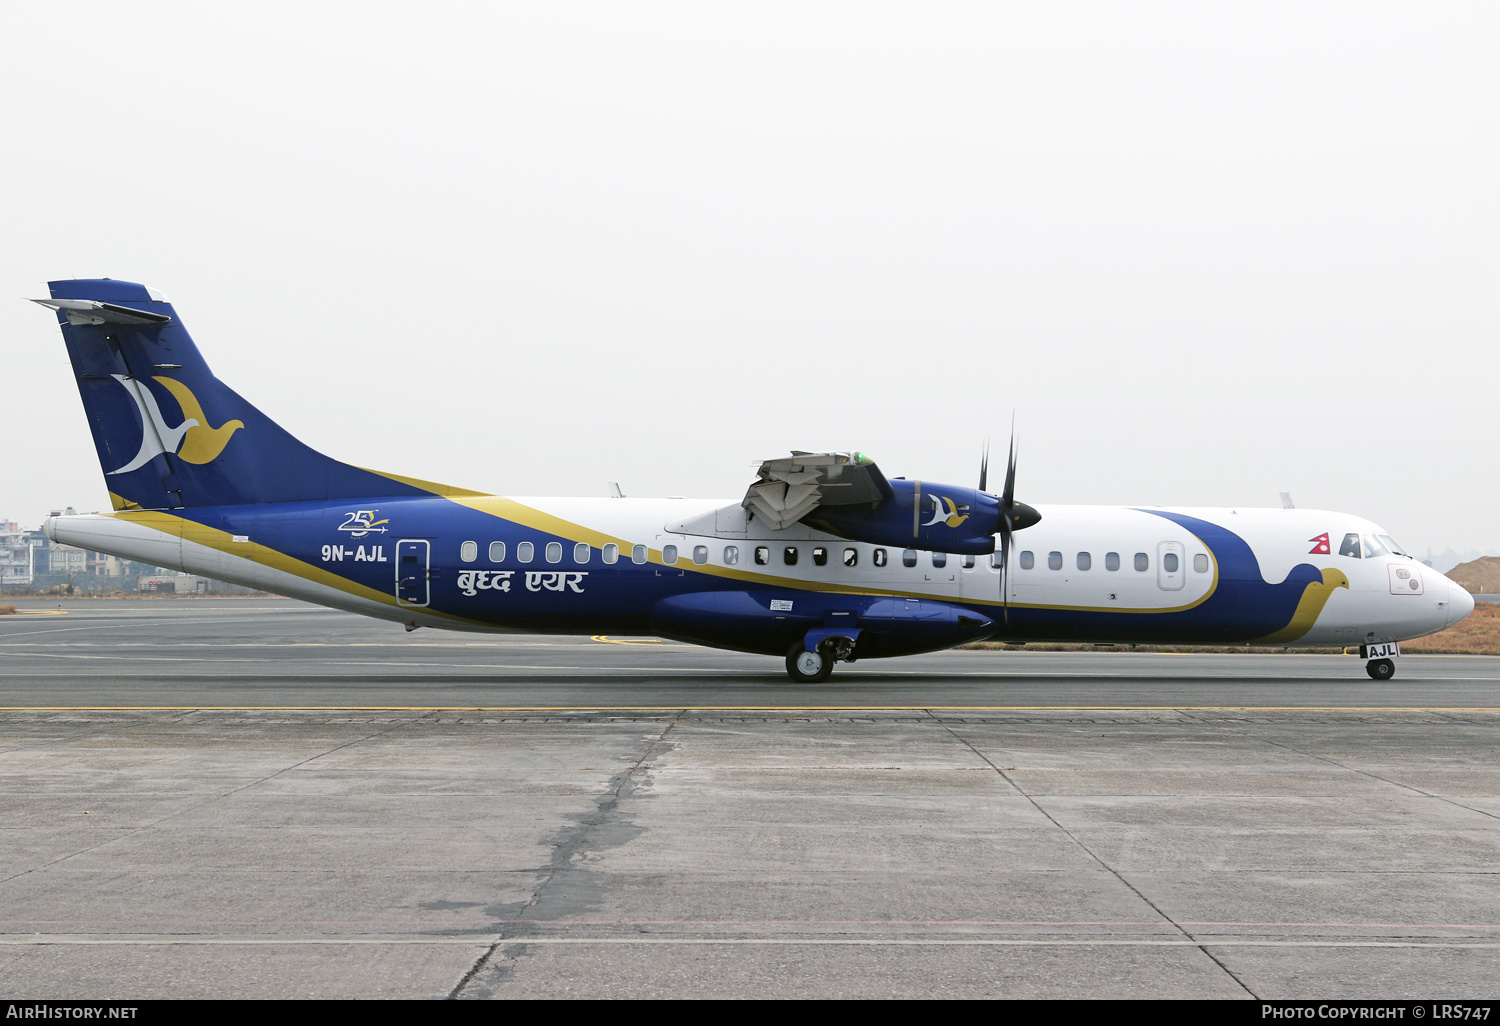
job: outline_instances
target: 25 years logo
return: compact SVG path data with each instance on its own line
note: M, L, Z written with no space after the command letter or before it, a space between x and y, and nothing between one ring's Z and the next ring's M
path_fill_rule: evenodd
M373 517L379 510L372 509L346 512L346 519L336 530L350 533L353 538L361 538L373 533L385 533L389 530L385 525L389 523L389 518L374 521Z

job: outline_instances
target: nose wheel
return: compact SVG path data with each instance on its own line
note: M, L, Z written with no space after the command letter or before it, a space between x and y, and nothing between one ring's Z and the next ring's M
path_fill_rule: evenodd
M821 645L819 651L808 652L802 642L798 642L789 651L786 657L786 670L793 682L801 684L809 684L820 683L828 679L831 675L835 661L831 654L823 650Z
M1394 660L1387 658L1368 661L1366 668L1368 675L1375 680L1383 681L1393 678L1395 671Z

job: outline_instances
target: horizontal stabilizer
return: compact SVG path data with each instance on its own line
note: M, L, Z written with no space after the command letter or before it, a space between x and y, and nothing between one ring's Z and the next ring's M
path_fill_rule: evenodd
M71 325L101 325L105 323L114 323L130 325L163 325L171 322L171 316L145 311L96 300L70 299L32 299L35 303L65 313Z

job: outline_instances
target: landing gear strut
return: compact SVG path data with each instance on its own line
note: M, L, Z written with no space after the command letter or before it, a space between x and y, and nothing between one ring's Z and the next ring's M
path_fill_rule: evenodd
M817 651L809 652L801 641L792 646L786 657L786 669L793 682L804 684L820 683L828 679L833 671L835 659L833 654L826 645L820 645Z
M1369 661L1366 667L1366 671L1371 678L1381 681L1392 679L1395 672L1395 665L1393 660L1388 658L1382 658Z

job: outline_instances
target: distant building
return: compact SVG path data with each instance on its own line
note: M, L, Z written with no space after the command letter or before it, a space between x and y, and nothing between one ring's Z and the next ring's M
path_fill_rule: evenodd
M23 531L16 522L0 521L0 588L30 588L36 573L37 548L35 535L40 537L40 532Z
M117 594L138 592L143 594L214 595L259 594L252 589L207 578L180 574L176 571L51 541L38 529L24 530L15 522L0 519L0 591L11 593ZM51 510L52 515L73 515L74 509L69 507L65 510Z
M60 587L86 592L113 591L135 591L137 577L147 574L173 573L156 566L49 541L40 529L24 529L16 522L0 519L0 589L9 592L41 592ZM52 515L73 514L73 508L52 511Z
M157 575L143 575L136 578L136 591L141 594L208 594L210 590L210 579L187 574L159 574Z

